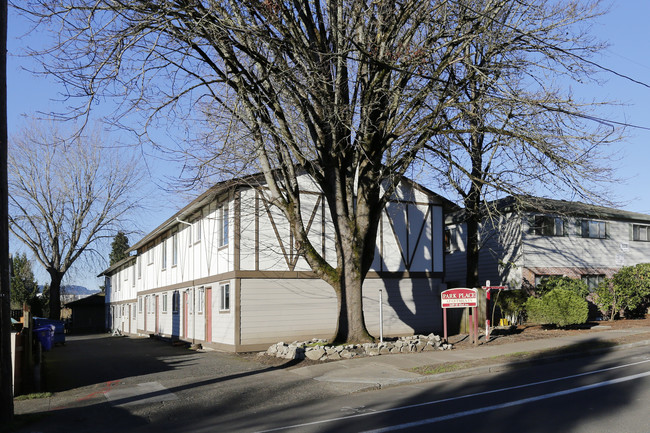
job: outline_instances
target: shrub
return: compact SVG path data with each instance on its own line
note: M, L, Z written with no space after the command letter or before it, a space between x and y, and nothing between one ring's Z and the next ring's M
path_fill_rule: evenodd
M528 293L524 290L511 290L503 291L504 290L497 292L495 299L495 303L501 311L502 316L507 318L512 323L518 323L524 318L526 309L526 302L529 297Z
M580 279L574 279L564 276L552 276L545 279L535 288L535 292L541 297L555 289L564 289L575 293L584 299L588 296L589 292L588 288L585 282Z
M550 291L540 298L529 298L526 303L526 309L529 320L534 323L547 324L553 324L560 327L576 324L586 323L588 316L588 302L579 294L567 289L558 288Z
M646 263L621 268L612 278L599 286L596 291L595 302L604 313L609 314L612 320L618 315L622 315L626 317L630 317L641 312L645 312L646 307L650 304L650 263Z

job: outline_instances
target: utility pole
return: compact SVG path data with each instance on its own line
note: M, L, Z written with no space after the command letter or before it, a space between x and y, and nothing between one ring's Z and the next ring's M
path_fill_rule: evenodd
M6 61L7 35L8 1L0 1L0 418L4 424L12 421L14 413L13 398L13 375L11 357L11 339L9 254L8 215L8 182L7 159L8 138L7 127L7 84Z

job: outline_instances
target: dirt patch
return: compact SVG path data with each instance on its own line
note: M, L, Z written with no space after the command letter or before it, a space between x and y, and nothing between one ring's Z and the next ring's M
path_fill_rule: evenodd
M578 335L595 334L605 330L630 329L644 327L650 327L650 315L642 319L633 319L609 321L601 321L589 322L580 326L565 328L557 328L540 325L523 325L507 327L501 327L494 329L489 340L486 344L484 330L479 330L479 345L498 345L526 341L559 337L569 335ZM469 338L469 334L460 334L449 337L449 342L454 345L454 350L460 350L474 347ZM622 344L649 339L650 333L644 333L640 334L617 337L615 340Z

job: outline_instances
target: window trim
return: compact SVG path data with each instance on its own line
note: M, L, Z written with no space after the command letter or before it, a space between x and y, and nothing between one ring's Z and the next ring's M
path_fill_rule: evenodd
M607 239L608 235L608 231L607 222L602 220L588 219L583 219L581 222L581 234L583 238L596 239ZM591 236L592 232L591 232L590 228L592 224L596 224L599 227L597 236ZM601 226L603 227L604 232L601 236Z
M650 225L642 224L632 224L632 239L633 241L644 242L650 242ZM641 239L640 233L642 228L645 233L645 239Z
M230 311L230 282L224 283L219 284L220 297L219 310L221 312L226 312Z
M562 237L567 235L566 222L564 218L557 216L540 214L533 216L532 221L530 225L529 232L534 235L548 237ZM548 231L548 227L553 230Z
M227 204L223 204L218 209L218 247L220 248L228 246L229 240L229 212Z

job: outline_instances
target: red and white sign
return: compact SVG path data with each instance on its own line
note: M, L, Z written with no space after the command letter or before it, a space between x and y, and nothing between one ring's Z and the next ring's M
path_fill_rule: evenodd
M478 307L478 293L477 289L463 288L458 288L454 289L451 289L441 292L441 308L453 308Z
M482 289L489 290L507 290L508 288L508 286L482 286Z

